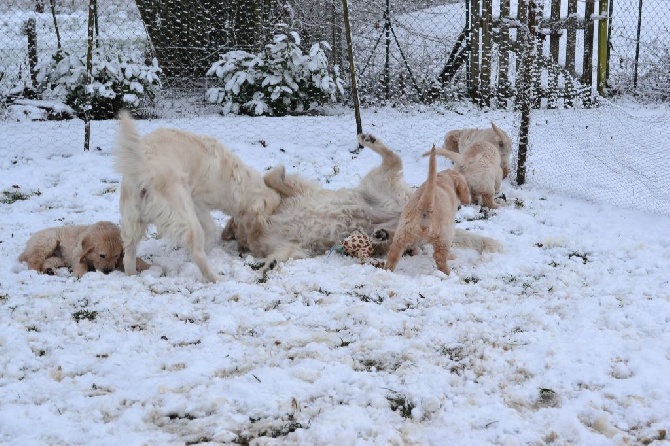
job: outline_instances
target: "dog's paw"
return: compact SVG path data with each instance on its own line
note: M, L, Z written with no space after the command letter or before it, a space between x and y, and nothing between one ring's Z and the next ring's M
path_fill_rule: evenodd
M261 265L263 266L259 269L263 275L267 274L268 272L275 269L278 264L278 260L276 259L268 259Z
M380 229L374 232L372 237L375 242L381 242L388 241L390 237L390 232L386 229Z
M357 135L358 137L358 142L361 144L367 143L368 144L373 144L377 142L377 138L374 136L368 133L361 133Z

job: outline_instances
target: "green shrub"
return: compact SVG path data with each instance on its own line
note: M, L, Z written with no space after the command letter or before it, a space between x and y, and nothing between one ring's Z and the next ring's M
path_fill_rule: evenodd
M297 32L275 35L272 43L268 44L260 53L254 54L243 51L231 51L226 53L208 70L207 75L219 78L219 85L206 90L206 98L208 102L222 105L224 114L230 113L256 115L273 115L278 116L303 113L318 105L336 101L336 92L343 92L342 81L339 75L339 66L334 66L331 70L325 50L331 50L327 42L316 43L312 45L308 54L304 54L300 47L300 38Z
M160 76L161 70L155 57L149 65L138 54L113 54L98 48L93 51L92 62L92 78L90 86L86 84L86 55L78 56L63 50L56 52L48 62L40 65L37 78L45 88L49 87L58 95L64 97L64 102L75 110L78 117L83 118L90 97L92 119L113 119L122 108L135 109L141 104L142 100L152 101L161 87Z

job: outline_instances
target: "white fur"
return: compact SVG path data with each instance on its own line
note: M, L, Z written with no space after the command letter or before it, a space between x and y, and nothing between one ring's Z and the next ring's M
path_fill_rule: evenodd
M297 175L285 175L283 167L275 168L265 176L266 183L282 194L282 202L273 215L269 218L265 233L259 238L257 249L252 249L252 254L258 257L266 257L265 270L274 267L278 262L321 254L341 242L347 236L357 231L372 237L376 255L386 253L393 238L402 211L414 191L403 179L403 167L401 158L389 149L377 138L368 134L361 134L358 138L361 144L372 149L382 157L382 163L373 169L362 179L357 187L334 190L324 188L318 184ZM453 245L474 248L481 252L500 250L500 244L494 240L457 229ZM229 239L231 231L237 233L236 223L231 220L228 228L224 232ZM382 240L375 235L382 229L386 230L387 238Z
M240 243L253 246L255 240L264 230L267 218L279 204L279 194L265 185L260 174L246 165L236 156L215 139L178 130L161 128L140 139L133 121L126 112L120 114L120 134L115 156L115 167L123 175L120 200L121 230L124 247L124 269L129 275L136 272L135 258L138 243L144 236L148 225L154 223L161 234L170 237L189 249L204 278L209 281L216 281L216 276L210 266L205 253L205 248L217 229L209 211L219 210L235 218L240 228Z

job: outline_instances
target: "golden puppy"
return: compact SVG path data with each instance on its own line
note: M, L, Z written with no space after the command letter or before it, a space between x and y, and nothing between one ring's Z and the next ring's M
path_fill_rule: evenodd
M80 278L89 271L100 271L107 274L116 269L123 270L123 250L120 231L116 224L106 221L102 221L91 225L55 227L41 230L32 235L28 241L25 249L19 257L19 261L27 263L29 269L48 274L54 274L59 267L70 267L76 277ZM139 269L144 270L150 267L147 263L138 258L137 263Z
M455 232L455 214L458 209L459 201L465 204L469 203L470 195L465 178L459 173L453 170L446 170L436 173L436 154L437 150L434 145L430 154L428 178L416 191L409 200L401 214L399 223L388 254L385 269L393 271L406 248L418 242L426 241L432 245L434 249L433 255L437 268L446 274L451 273L447 261L450 257L450 250Z
M468 146L462 153L458 153L442 149L438 149L436 153L444 156L450 159L454 164L455 169L464 175L470 190L472 203L478 203L481 196L483 205L492 209L498 208L498 206L494 201L495 194L499 192L503 174L500 164L500 155L495 146L488 142L484 141L477 141Z
M473 143L479 141L485 141L491 143L498 149L500 156L500 165L502 169L502 177L505 178L509 175L510 158L512 151L512 141L508 134L493 123L491 123L492 129L471 128L452 130L445 135L444 145L443 149L463 153L465 149Z

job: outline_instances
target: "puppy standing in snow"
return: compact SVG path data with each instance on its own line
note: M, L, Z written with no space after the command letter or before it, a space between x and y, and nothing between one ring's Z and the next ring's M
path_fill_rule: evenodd
M213 282L218 279L210 266L204 250L213 240L219 230L211 215L211 210L219 210L234 218L239 230L238 239L241 244L254 248L257 239L264 231L268 218L279 204L280 195L265 185L260 174L246 165L234 154L213 138L174 129L158 129L141 139L129 114L123 111L120 115L120 133L115 155L115 168L123 175L120 198L121 232L125 254L123 262L126 273L133 275L136 271L135 258L139 241L144 237L148 224L155 224L159 232L179 242L190 251L194 261L207 281Z
M483 205L495 210L498 206L494 201L494 196L499 192L501 183L503 176L499 152L494 145L485 141L478 141L471 144L461 153L454 152L442 149L436 150L436 153L444 156L450 159L454 164L455 169L462 174L465 178L469 187L471 196L471 202L477 204L481 196Z
M512 141L508 134L493 123L491 123L491 129L469 128L449 131L445 136L444 145L443 149L455 152L464 153L465 149L472 144L479 141L485 141L491 143L498 149L500 156L500 165L502 169L502 178L506 178L509 174L510 158L512 150Z
M116 224L106 221L102 221L91 225L82 225L47 228L39 231L32 235L28 241L25 249L19 257L19 261L27 262L28 268L43 273L51 275L55 274L57 269L63 267L72 268L74 274L78 279L88 272L97 270L107 274L116 269L123 270L123 248L119 228ZM135 263L140 271L150 268L147 263L138 258Z
M388 254L385 268L393 271L406 248L418 242L426 241L432 245L434 250L433 256L438 269L446 274L451 273L447 261L450 257L450 250L455 232L455 215L461 202L465 204L469 204L470 196L465 179L461 174L453 170L445 170L437 173L436 164L436 154L437 150L434 145L430 152L428 178L416 191L412 196L401 213L399 223Z

